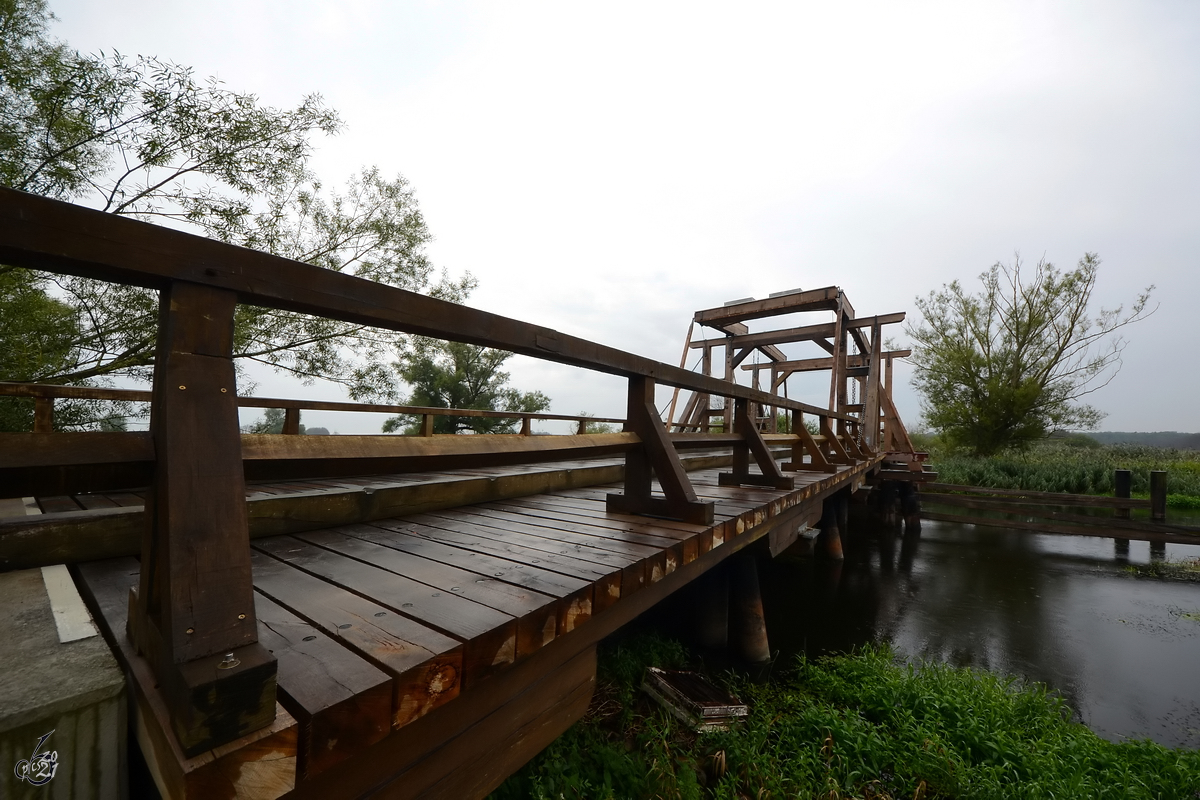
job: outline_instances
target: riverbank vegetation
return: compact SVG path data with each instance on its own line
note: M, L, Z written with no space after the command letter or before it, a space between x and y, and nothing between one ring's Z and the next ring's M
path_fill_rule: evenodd
M1147 741L1107 742L1072 720L1065 702L1042 687L971 670L935 664L903 665L886 647L778 666L772 680L760 683L734 673L711 676L749 704L750 717L732 731L694 734L638 691L645 666L684 666L688 651L670 640L642 635L601 648L597 688L587 716L495 791L493 798L798 798L886 800L894 798L1200 798L1200 752L1172 750Z
M1127 468L1132 474L1132 492L1135 497L1149 497L1149 472L1156 470L1167 471L1168 506L1180 509L1200 509L1200 452L1128 444L1102 445L1086 436L1079 435L1058 439L1047 439L1020 450L1011 450L985 457L948 447L936 437L917 435L915 441L920 449L929 449L939 482L984 487L1112 496L1114 489L1114 471Z

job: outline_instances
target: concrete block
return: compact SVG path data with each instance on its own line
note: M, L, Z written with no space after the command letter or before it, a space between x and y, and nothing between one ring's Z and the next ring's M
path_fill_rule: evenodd
M64 566L0 573L0 719L0 798L48 800L94 798L119 800L127 796L126 754L127 712L124 676L104 639L98 633Z

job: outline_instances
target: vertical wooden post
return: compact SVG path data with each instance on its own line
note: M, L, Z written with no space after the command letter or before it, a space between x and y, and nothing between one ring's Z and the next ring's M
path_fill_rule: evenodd
M421 415L421 425L419 435L423 437L430 437L434 435L434 429L435 415L426 413Z
M1150 471L1151 517L1153 521L1163 521L1166 517L1167 483L1167 473L1163 471Z
M877 450L879 445L880 413L880 396L882 337L880 323L876 322L872 325L870 361L865 389L863 393L863 408L861 413L862 435L863 444L871 451Z
M528 416L524 416L522 419L521 431L521 435L528 436L532 434L531 427L531 418Z
M761 664L770 660L770 651L755 558L747 553L740 553L729 560L730 579L729 634L736 655L745 661L754 664Z
M587 433L587 422L586 418L580 418L578 424L577 432L579 435L583 435Z
M35 402L33 429L33 433L48 433L53 432L54 414L54 399L49 397L36 397Z
M153 491L147 496L140 587L132 592L128 634L153 667L180 748L190 757L268 725L275 718L275 657L258 644L232 348L235 293L177 281L161 293L150 429L156 454Z
M654 400L655 380L637 374L630 377L625 430L638 434L642 446L627 451L625 462L624 494L607 494L606 507L609 512L653 515L711 526L714 518L714 502L703 502L698 499L658 414ZM656 476L665 497L652 497L652 481Z
M1131 471L1124 469L1117 469L1114 473L1114 496L1119 499L1129 499L1131 496ZM1130 519L1131 516L1129 507L1117 508L1114 515L1117 519Z
M698 432L704 432L706 433L711 431L711 417L708 412L711 410L711 396L705 393L700 396L697 409L699 413L698 421L700 422L702 427L698 428ZM711 345L707 345L703 348L702 363L702 374L706 376L711 376L711 371L712 349Z
M299 435L300 431L300 424L301 412L299 408L289 408L285 410L285 415L282 433L286 435Z
M731 382L735 382L734 369L735 371L734 358L733 336L729 335L726 339L725 348L725 380ZM730 398L726 397L724 401L723 425L722 432L729 433L733 431L733 414L734 410L730 404Z
M837 307L835 311L835 330L833 340L832 365L829 404L829 411L839 411L839 403L845 387L840 384L843 373L842 363L845 359L845 340L843 324L843 310L840 293Z

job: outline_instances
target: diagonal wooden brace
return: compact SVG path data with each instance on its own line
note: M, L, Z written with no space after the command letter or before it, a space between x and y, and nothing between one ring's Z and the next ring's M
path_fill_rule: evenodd
M761 436L749 412L749 401L739 398L734 402L733 419L734 432L741 436L741 441L734 445L733 460L733 472L719 474L719 485L754 485L790 490L794 488L794 478L783 475ZM749 473L749 457L752 454L762 474L757 475Z
M837 466L829 462L811 434L803 424L802 412L793 410L790 430L799 438L792 446L792 460L780 464L781 469L787 471L808 471L832 473L837 471ZM809 462L803 461L806 453L809 457Z
M822 447L828 461L835 464L851 464L855 463L833 431L828 417L819 417L821 434L823 438Z
M714 518L714 503L699 501L654 405L654 379L643 376L632 376L630 380L625 430L638 433L642 446L626 453L624 494L607 494L606 507L609 512L648 515L711 526ZM664 497L654 497L651 493L653 477L658 478Z

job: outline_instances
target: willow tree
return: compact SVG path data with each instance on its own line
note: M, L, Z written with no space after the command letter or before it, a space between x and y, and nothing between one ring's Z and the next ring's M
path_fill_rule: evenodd
M0 0L0 185L87 205L103 211L172 225L210 237L406 289L460 302L475 284L469 275L457 281L436 273L423 251L431 237L408 181L367 166L336 189L321 181L308 168L315 136L335 134L343 128L339 116L314 94L288 109L267 106L251 93L234 91L215 79L199 80L190 68L154 57L79 53L48 35L50 13L45 0ZM153 372L158 302L153 291L81 278L32 272L0 264L1 290L14 286L26 294L0 300L9 311L35 314L21 323L36 338L53 342L53 357L39 364L24 363L0 351L0 380L33 380L64 384L88 384L118 375L146 381ZM397 379L390 363L402 337L364 326L273 309L240 306L236 315L235 363L259 362L307 381L320 379L342 384L355 399L382 399L397 396Z
M981 292L968 294L957 280L915 301L923 320L905 329L913 341L914 386L920 393L925 422L955 445L971 448L977 455L989 455L1007 448L1024 446L1058 429L1095 429L1105 414L1082 399L1110 382L1119 370L1126 340L1119 331L1148 315L1147 306L1153 286L1146 289L1127 312L1124 308L1090 310L1100 260L1095 253L1086 253L1072 270L1063 271L1043 259L1030 271L1017 256L1011 266L999 262L980 275Z

